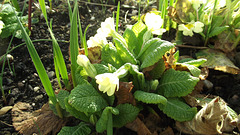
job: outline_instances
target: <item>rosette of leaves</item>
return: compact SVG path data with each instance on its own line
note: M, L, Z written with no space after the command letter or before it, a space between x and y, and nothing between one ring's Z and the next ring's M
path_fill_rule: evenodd
M1 9L0 10L0 20L2 20L4 24L4 26L0 35L1 38L6 38L10 36L16 32L15 37L20 38L22 38L22 32L18 23L17 18L18 17L23 25L23 26L27 26L28 18L27 16L21 16L21 13L16 11L16 9L12 6L10 4L6 3L7 4L0 4ZM27 27L24 27L25 29L28 33L30 32ZM33 22L37 22L37 20L35 19L33 19ZM15 12L18 15L16 16L15 17Z

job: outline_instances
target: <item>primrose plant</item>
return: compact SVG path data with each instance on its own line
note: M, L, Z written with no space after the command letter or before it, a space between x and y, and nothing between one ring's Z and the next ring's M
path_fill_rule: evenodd
M240 35L235 33L239 28L239 22L240 18L239 14L240 10L239 9L240 1L238 0L233 1L227 0L180 0L175 3L175 7L171 7L168 14L174 21L178 23L178 31L182 33L185 36L193 36L195 32L200 34L205 42L205 45L207 45L209 38L216 36L219 40L227 42L232 44L228 51L230 51L235 48L239 41Z
M197 112L197 108L192 108L181 98L191 93L199 80L200 71L199 66L207 60L203 59L193 60L195 59L178 60L179 52L175 52L174 44L156 37L154 35L161 35L165 30L161 28L162 21L161 17L155 14L147 14L145 18L145 24L141 19L130 28L126 28L122 36L116 30L113 17L107 18L101 25L96 34L87 41L82 41L84 48L80 49L80 55L78 51L77 23L78 19L78 6L76 0L75 1L73 12L69 3L69 12L71 25L70 38L71 75L71 80L64 77L61 60L54 59L56 69L56 73L61 75L65 80L66 89L62 88L56 95L49 87L43 87L45 88L50 100L50 106L55 114L62 118L72 116L83 121L75 127L63 127L59 134L70 134L74 133L85 134L90 134L94 126L96 132L101 133L106 131L108 135L113 135L113 128L119 128L137 119L139 112L149 104L155 105L158 109L162 111L170 117L178 121L187 121L192 119ZM61 58L61 53L58 49L58 45L49 26L49 30L53 39L54 51L54 56ZM46 76L42 66L34 63L39 74L40 78L43 82L48 80L40 76ZM46 13L44 9L45 2L41 0L40 3L43 13ZM29 39L29 37L25 36L29 44L29 48L35 50ZM79 28L80 34L85 37L86 33L82 34ZM44 86L51 81L46 81ZM40 64L40 59L36 58ZM35 55L31 55L33 59ZM154 19L153 21L147 19ZM59 75L56 76L60 79Z

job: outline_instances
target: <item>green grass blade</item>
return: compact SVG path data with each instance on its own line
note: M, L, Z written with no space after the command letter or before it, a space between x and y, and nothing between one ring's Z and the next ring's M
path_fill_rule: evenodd
M23 39L25 40L28 50L33 62L39 76L43 86L46 91L47 95L49 96L49 100L55 105L57 102L55 94L53 90L52 86L45 69L39 56L30 38L24 28L18 17L17 16L17 20L21 30L22 30L23 34Z
M39 3L43 14L47 24L48 24L47 14L46 9L45 0L39 0Z
M85 55L88 56L88 49L86 41L86 33L90 25L90 23L86 28L84 32L83 44L85 52Z
M118 26L119 22L120 8L120 1L118 1L118 4L116 18L116 32L118 32Z
M67 0L69 13L70 22L71 24L72 15L72 11L71 6L69 0Z
M77 0L74 0L74 7L71 21L70 36L70 50L71 66L71 71L74 88L76 86L75 79L75 71L77 67L77 57L79 52L78 51L79 47L78 38L78 34L77 21L78 9Z

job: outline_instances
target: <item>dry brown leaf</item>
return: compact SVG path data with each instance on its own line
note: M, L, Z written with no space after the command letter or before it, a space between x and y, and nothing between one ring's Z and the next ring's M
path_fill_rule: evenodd
M115 92L115 93L117 97L117 104L121 104L128 103L135 105L136 105L136 102L131 92L132 88L134 87L132 83L133 82L120 82L119 85L119 90Z
M232 121L228 114L229 114L226 103L221 99L221 98L217 97L207 104L197 113L193 119L193 120L186 122L177 122L176 125L179 131L189 134L200 134L209 135L216 134L220 134L224 131L228 131L233 129L233 125L229 127L230 122Z
M100 46L96 46L94 47L89 47L88 50L88 57L90 61L92 64L97 63L99 63L101 60L101 47ZM84 48L80 49L79 50L79 54L81 54L85 55L85 53Z
M6 107L2 107L0 110L0 116L7 113L7 112L13 108L12 106L4 106Z
M223 53L219 51L212 49L208 49L200 51L197 54L196 52L197 58L203 58L207 59L207 61L201 65L201 66L217 70L233 74L238 74L240 73L240 69L234 65L232 61Z
M166 127L168 128L159 134L160 135L174 135L173 129L170 127Z
M61 119L53 113L50 109L48 104L42 105L44 106L40 109L30 113L31 107L28 103L17 102L19 103L15 104L12 110L12 119L14 128L22 134L30 135L31 134L40 132L41 134L46 135L50 133L53 134L57 134L64 125L66 124L67 120L65 119Z
M143 122L137 117L134 121L125 125L125 127L126 127L132 130L133 131L137 132L138 135L152 135L152 134Z
M174 68L175 66L176 59L174 57L174 53L176 52L176 48L175 47L166 52L164 56L163 55L163 59L165 64L166 69Z

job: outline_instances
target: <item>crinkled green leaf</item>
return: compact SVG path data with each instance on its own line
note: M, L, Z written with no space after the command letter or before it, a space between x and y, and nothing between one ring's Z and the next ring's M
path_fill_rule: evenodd
M136 100L141 101L148 104L158 104L160 103L165 104L167 101L168 100L164 97L158 94L152 93L141 91L136 91L134 94L135 99L138 99Z
M142 62L141 67L141 69L148 67L153 65L161 59L164 54L172 48L175 46L171 43L170 42L159 39L154 39L157 41L155 42L150 45L149 46L143 53L140 57L140 61Z
M165 64L163 59L160 59L158 63L156 64L154 69L149 72L150 76L151 74L152 79L159 79L165 70L166 69Z
M147 30L147 26L141 21L138 21L137 23L133 25L132 30L135 34L138 40L138 42L140 46L137 46L141 48L141 47L143 43L143 36Z
M86 84L89 82L84 78L86 77L82 77L87 75L87 74L85 70L84 71L83 67L79 66L78 67L76 70L75 75L74 79L75 77L75 81L77 85Z
M131 29L127 28L124 32L123 36L126 41L126 42L128 46L129 51L136 56L139 52L141 48L141 45L139 43L137 38L135 34Z
M106 107L103 111L99 120L97 121L96 126L96 130L98 133L102 133L105 129L106 131L108 124L107 126L109 119L108 115L110 115L115 114L113 115L118 115L119 113L118 109L110 107Z
M120 56L124 63L129 63L136 64L137 62L137 61L133 55L124 45L119 39L115 38L114 40L117 51L117 52Z
M107 102L102 97L92 85L88 84L82 84L77 86L72 90L70 95L69 96L68 103L79 111L84 112L95 112L99 111L107 106Z
M82 120L86 122L89 122L89 117L86 116L86 114L77 110L68 103L68 97L66 97L64 101L65 103L65 107L67 112L68 112L73 116L78 119Z
M163 75L160 81L159 88L159 92L160 94L162 90L164 94L164 96L169 97L178 97L185 96L192 92L192 91L199 80L199 78L197 77L193 77L189 72L183 71L176 71L173 69L168 69Z
M152 38L152 39L148 41L144 44L142 49L141 50L138 55L138 58L145 52L147 48L156 42L159 41L159 38Z
M61 108L66 109L65 107L65 103L64 99L69 96L69 92L65 90L60 90L58 94L56 96L59 103L61 107Z
M117 52L117 49L113 46L111 46L107 44L108 45L106 45L102 48L101 59L103 61L106 63L109 63L113 66L117 68L121 67L123 64L123 62L120 56Z
M118 104L120 105L116 106L116 109L120 110L119 111L119 115L113 115L113 126L116 127L120 128L121 127L125 125L130 122L131 122L136 119L137 116L139 112L139 109L136 107L130 104Z
M102 64L93 64L93 65L95 68L97 72L97 74L101 74L109 72L109 71L108 67Z
M203 58L197 59L196 60L191 58L187 58L185 59L181 59L183 60L179 61L179 63L183 63L195 66L196 67L198 67L207 61L208 60Z
M213 37L214 36L218 35L229 28L229 26L222 26L220 27L216 27L212 30L211 31L209 34L209 38Z
M185 101L178 99L180 98L169 98L168 100L167 98L167 103L165 105L161 104L158 104L159 109L163 111L166 115L172 118L177 121L181 121L180 122L192 120L197 112L197 108L195 107L192 108L184 102Z
M61 131L57 134L60 135L89 135L91 133L91 129L90 128L86 123L82 122L80 123L76 126L70 127L66 126L61 129Z

